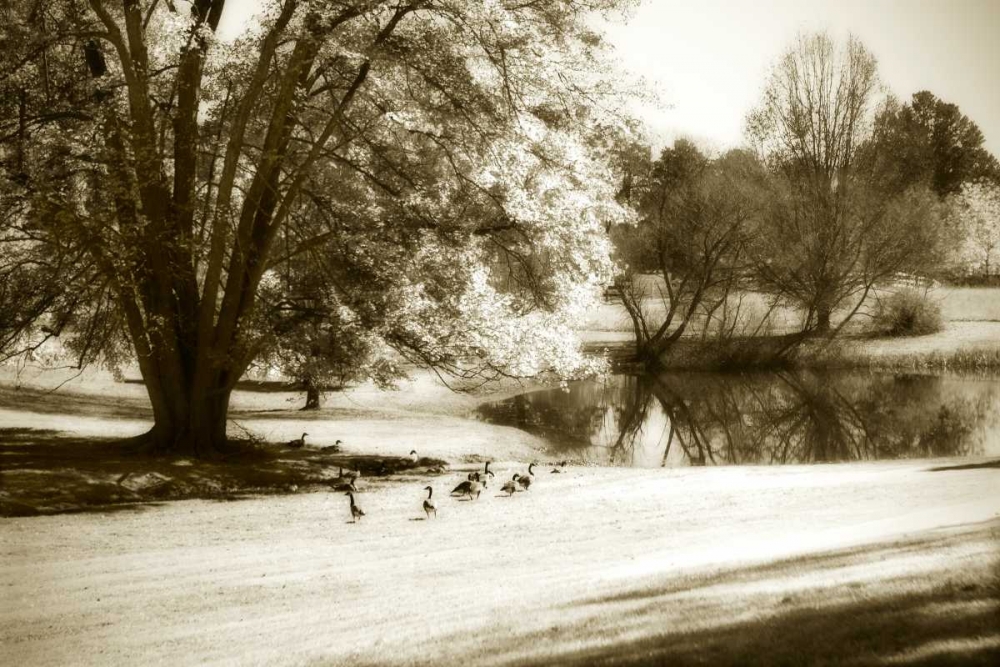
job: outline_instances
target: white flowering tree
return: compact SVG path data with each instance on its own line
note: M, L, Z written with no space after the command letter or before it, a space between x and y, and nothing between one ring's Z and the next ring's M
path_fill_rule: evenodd
M616 179L604 156L608 136L626 128L611 111L619 107L618 86L606 72L601 38L590 29L592 12L617 10L618 0L420 0L406 1L276 0L266 4L255 29L232 45L215 38L225 0L13 0L2 8L4 49L0 55L0 158L3 162L0 276L0 342L8 355L30 348L49 335L76 340L81 364L129 351L141 370L154 413L154 427L143 439L158 450L210 457L225 444L229 394L247 368L304 331L352 338L367 352L389 347L415 363L473 378L587 370L570 327L610 272L605 226L627 216L614 200Z
M987 277L997 273L997 256L1000 252L1000 186L987 180L963 184L960 193L955 196L952 203L958 220L960 230L964 236L965 240L961 247L959 260L963 268L972 272L978 272Z

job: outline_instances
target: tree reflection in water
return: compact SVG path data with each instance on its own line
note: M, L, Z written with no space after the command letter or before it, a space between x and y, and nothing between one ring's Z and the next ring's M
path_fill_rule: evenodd
M572 382L567 389L533 392L481 407L481 414L486 420L513 425L547 438L558 452L577 450L582 457L603 464L626 466L813 463L983 454L984 439L997 428L996 383L931 376L814 372L782 372L737 375L705 373L676 373L657 376L615 376L604 382Z

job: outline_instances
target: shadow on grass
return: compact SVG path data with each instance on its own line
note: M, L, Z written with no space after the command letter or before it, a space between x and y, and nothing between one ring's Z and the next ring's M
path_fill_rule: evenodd
M996 459L996 460L974 463L935 467L927 469L930 471L947 471L964 470L981 469L1000 468L1000 459Z
M895 663L914 665L998 665L1000 659L1000 553L996 549L1000 535L1000 521L995 520L913 539L778 561L757 567L729 569L696 576L681 576L669 583L586 598L556 608L559 625L529 632L494 633L504 638L484 645L457 635L441 642L453 642L454 659L460 663L464 652L495 656L493 664L581 666L588 665L861 665ZM914 556L923 564L914 569Z
M146 398L117 396L112 399L106 396L91 395L62 391L55 392L24 388L0 387L0 408L19 410L30 409L31 413L87 416L91 417L125 419L152 419L152 411Z
M258 393L288 393L292 392L299 393L305 392L306 388L301 382L272 380L250 380L244 379L237 382L235 386L235 390ZM346 389L348 385L335 385L323 388L323 392L338 392ZM128 378L121 381L125 384L144 385L144 381L140 378Z
M133 447L123 441L96 438L62 437L58 431L23 428L0 429L0 517L87 511L113 511L122 507L152 506L155 502L194 498L235 500L253 495L283 493L324 488L337 490L349 480L340 476L342 469L359 472L363 478L378 478L407 473L428 475L427 468L445 463L436 459L423 458L414 463L410 458L349 455L307 448L298 450L241 442L234 443L224 460L207 462L177 457L137 453Z

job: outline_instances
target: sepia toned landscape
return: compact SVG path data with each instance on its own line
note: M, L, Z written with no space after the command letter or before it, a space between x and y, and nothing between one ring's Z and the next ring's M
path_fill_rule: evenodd
M0 663L16 665L996 665L1000 659L1000 258L999 6L992 1L741 3L413 0L15 0L0 7Z

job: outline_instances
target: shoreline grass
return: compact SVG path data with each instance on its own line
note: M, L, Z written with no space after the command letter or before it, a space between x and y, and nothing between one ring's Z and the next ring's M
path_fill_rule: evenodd
M713 372L737 372L798 369L829 370L863 370L889 372L940 372L985 375L1000 375L1000 337L992 345L979 340L967 346L943 345L941 340L922 342L919 338L857 337L831 341L805 341L786 355L777 354L786 337L776 336L771 338L746 339L721 342L716 341L680 340L670 354L661 360L660 369ZM632 357L633 349L631 342L609 341L605 346L593 341L588 347L595 351L605 351L614 369L620 372L641 369Z

